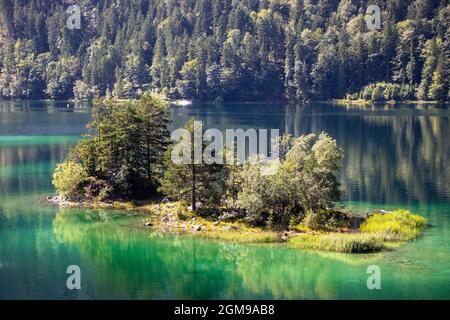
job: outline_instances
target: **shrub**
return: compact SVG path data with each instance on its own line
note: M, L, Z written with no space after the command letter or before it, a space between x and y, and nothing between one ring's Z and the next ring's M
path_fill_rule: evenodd
M384 94L385 100L389 100L387 101L394 100L399 100L400 98L400 92L401 88L400 85L396 84L387 84Z
M376 214L370 217L361 227L361 231L371 234L375 234L379 236L384 240L389 241L406 241L415 239L418 235L427 225L427 220L421 216L413 215L408 210L399 210L386 214Z
M400 101L404 100L415 99L415 88L409 85L398 84L392 83L379 82L370 84L364 87L359 93L346 95L350 100L355 100L358 98L374 102L390 100Z
M304 226L311 230L318 230L333 231L341 229L347 229L350 225L350 221L348 216L344 213L339 211L333 210L321 210L316 213L311 212L307 213L303 221Z
M81 165L73 161L67 161L58 165L54 173L52 182L56 189L59 196L64 197L76 197L82 195L83 191L82 185L87 177L85 171Z
M382 86L376 85L372 92L371 99L373 101L383 101L384 99L384 88Z
M98 179L94 177L88 177L81 184L83 192L83 196L88 199L100 201L103 201L110 197L113 190L113 188L110 184L103 180Z

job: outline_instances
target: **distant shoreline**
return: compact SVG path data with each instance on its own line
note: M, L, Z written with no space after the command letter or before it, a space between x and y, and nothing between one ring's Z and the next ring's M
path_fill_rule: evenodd
M389 105L393 106L398 105L444 105L449 106L450 102L429 101L417 100L393 101L395 100L387 101L373 101L362 99L355 100L345 99L334 99L318 103L326 103L338 105L354 105L358 106Z
M374 101L362 99L355 100L345 99L316 100L304 101L287 100L265 101L224 101L216 104L214 101L189 100L189 99L172 100L168 99L170 106L181 107L190 106L195 103L215 105L248 104L298 104L302 105L321 104L346 105L364 106L385 105L393 106L400 105L441 105L450 106L450 101L430 101L416 100L394 101L395 100L387 101ZM79 100L69 99L63 100L41 99L0 99L0 102L32 102L55 103L92 103L94 100ZM116 100L125 102L133 99L119 98Z

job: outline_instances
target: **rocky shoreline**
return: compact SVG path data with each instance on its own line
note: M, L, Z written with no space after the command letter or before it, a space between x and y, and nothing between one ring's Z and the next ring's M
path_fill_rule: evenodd
M281 231L271 231L261 228L251 228L240 222L236 222L243 216L237 212L224 212L220 215L216 214L207 219L198 216L193 213L190 207L185 208L176 203L170 202L166 199L156 203L149 203L133 204L119 201L115 202L106 202L74 201L68 198L56 196L52 197L48 196L47 201L62 208L112 209L122 210L145 213L148 216L143 219L141 227L161 232L178 233L188 233L199 235L203 233L218 232L239 233L237 232L257 233L259 232L270 233L277 238L279 242L284 242L288 241L289 237L305 234L315 234L314 230L310 232L291 231L287 230ZM383 209L364 214L348 214L350 224L350 228L346 231L339 231L342 233L355 233L367 218L376 213L386 213ZM197 204L201 207L201 203Z

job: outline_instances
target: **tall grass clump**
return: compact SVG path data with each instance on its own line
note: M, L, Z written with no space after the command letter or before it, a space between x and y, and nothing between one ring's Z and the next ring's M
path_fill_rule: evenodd
M425 228L428 220L420 216L411 214L408 210L397 210L384 215L376 214L368 218L365 223L361 227L361 231L365 233L376 235L385 241L407 241L414 240Z
M368 253L381 251L383 248L383 242L377 236L359 233L351 234L329 233L328 234L314 235L302 235L290 238L288 244L293 247L303 249L329 251L347 253Z
M267 232L263 231L257 232L228 231L227 231L213 230L215 231L208 231L199 233L198 236L213 240L217 240L234 242L239 243L276 243L281 241L277 234L273 232Z

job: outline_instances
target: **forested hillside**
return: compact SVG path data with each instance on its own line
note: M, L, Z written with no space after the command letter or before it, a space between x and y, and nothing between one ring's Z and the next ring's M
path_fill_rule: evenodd
M122 97L135 97L148 90L161 90L173 97L207 100L273 100L277 99L316 100L339 98L369 89L371 96L397 90L392 97L413 98L424 100L449 100L450 9L449 0L238 0L7 0L0 0L0 98L43 98L62 99L75 97L81 99L110 93ZM382 9L382 30L369 30L364 19L367 7L374 4ZM66 26L67 17L66 8L72 4L80 5L82 14L81 29L69 30Z

